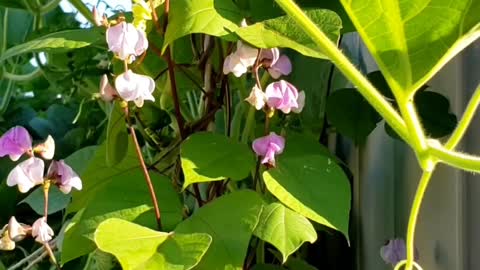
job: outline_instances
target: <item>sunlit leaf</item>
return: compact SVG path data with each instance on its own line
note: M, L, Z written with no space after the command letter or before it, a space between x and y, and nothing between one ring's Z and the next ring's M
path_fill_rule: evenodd
M109 117L107 129L106 150L106 158L108 166L112 166L118 164L125 156L127 152L127 147L119 147L128 145L128 135L126 130L125 117L123 111L118 102L114 102Z

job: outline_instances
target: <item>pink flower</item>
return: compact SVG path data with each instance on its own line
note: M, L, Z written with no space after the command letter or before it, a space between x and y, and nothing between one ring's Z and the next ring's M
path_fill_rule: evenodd
M55 151L55 144L54 140L52 136L48 135L47 139L42 143L35 146L33 151L38 154L45 159L49 160L53 158Z
M388 264L396 265L399 262L406 259L406 248L405 243L403 239L392 239L394 240L390 240L381 248L380 253L380 254L383 260ZM419 254L418 256L418 252L415 248L415 254L413 259L418 260Z
M106 36L108 45L110 50L116 54L121 60L129 59L131 55L140 56L148 47L148 41L146 37L144 32L135 28L132 24L124 22L120 23L107 29Z
M269 135L255 139L253 142L252 147L254 151L258 156L262 156L263 158L261 162L263 164L267 164L275 168L275 155L281 154L283 152L285 145L285 139L278 135L273 132L272 131Z
M239 77L246 73L249 67L250 67L255 63L258 53L258 49L249 46L244 44L240 40L237 43L237 50L225 58L223 69L223 74L227 74L231 72L237 77Z
M96 26L105 26L108 22L108 21L105 15L101 16L96 8L96 6L93 6L92 13L94 21Z
M0 138L0 157L4 157L4 156L8 155L12 161L16 161L25 153L31 154L32 148L32 140L27 130L20 126L15 126L9 130L4 134Z
M51 240L54 233L53 231L46 222L46 218L45 217L41 217L34 222L32 226L32 236L36 238L35 239L36 241L43 244Z
M99 88L100 90L100 94L103 100L109 102L113 100L117 95L115 88L109 83L108 78L106 74L104 74L101 78Z
M249 96L245 100L253 106L258 110L261 110L265 105L266 101L266 97L264 92L259 88L258 88L256 84L252 89L252 90Z
M44 163L42 159L36 157L32 157L20 163L11 171L7 177L7 185L12 186L17 185L20 192L25 193L35 186L43 183Z
M78 175L77 175L69 165L65 164L63 160L58 161L52 161L49 167L47 175L48 179L55 180L61 191L66 194L70 193L72 187L78 190L82 190L82 182Z
M262 49L260 55L260 60L267 69L270 74L274 79L278 79L281 75L287 75L291 73L292 69L291 61L289 59L286 55L280 55L278 48L272 48L270 49Z
M134 101L138 107L142 107L144 103L144 100L149 100L153 101L155 100L152 94L155 87L155 83L153 79L147 76L134 73L130 70L129 70L116 77L115 81L115 86L118 93L125 101Z
M299 113L303 109L305 98L304 93L299 96L298 90L291 84L281 79L280 81L272 83L268 85L265 92L267 99L267 104L271 107L280 110L286 114L293 110L294 112Z

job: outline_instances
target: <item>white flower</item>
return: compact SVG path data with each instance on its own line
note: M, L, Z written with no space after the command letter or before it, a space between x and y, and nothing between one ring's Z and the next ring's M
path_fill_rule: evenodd
M249 98L248 96L245 100L253 106L258 110L260 110L264 107L267 100L265 93L259 88L255 85L250 93Z
M43 244L51 240L54 233L53 231L46 222L46 221L45 217L41 217L34 222L32 226L32 235L35 239L38 242Z
M50 135L48 135L47 139L42 143L36 146L35 145L34 152L35 152L45 159L49 160L53 158L55 151L55 143L53 137Z
M134 101L138 107L142 107L144 103L144 100L149 100L153 101L155 100L152 94L155 87L155 83L153 79L147 76L133 73L130 69L118 76L115 80L115 87L120 97L126 101Z
M23 227L26 226L26 225L18 223L14 216L12 216L9 221L8 226L8 232L10 239L16 242L23 240L26 237L27 233L25 228Z
M20 192L24 193L28 192L31 188L35 186L43 183L44 163L42 159L36 157L32 157L20 163L11 171L7 177L7 185L10 186L18 185L18 188Z
M121 60L130 59L130 55L138 56L142 54L148 47L148 41L144 32L136 28L131 23L122 22L112 27L108 28L106 33L107 43L110 51L114 52Z
M237 50L225 58L223 69L223 74L227 74L231 72L237 77L239 77L246 73L249 67L251 67L255 63L258 53L258 49L249 46L244 44L240 40L237 43Z

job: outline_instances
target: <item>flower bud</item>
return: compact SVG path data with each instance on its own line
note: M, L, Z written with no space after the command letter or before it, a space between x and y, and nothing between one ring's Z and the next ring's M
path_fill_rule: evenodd
M48 135L47 139L42 143L34 147L33 151L38 154L45 159L49 160L53 158L55 151L55 143L53 137L50 135Z
M10 239L16 242L23 240L27 235L27 232L30 226L23 224L18 223L14 216L12 216L9 221L7 228L8 230L8 234Z
M256 84L252 89L252 90L249 96L245 100L253 106L258 110L261 110L265 105L266 101L266 97L264 92L259 88L258 88Z
M395 265L399 262L406 259L406 248L405 243L403 239L392 239L387 242L380 250L380 254L385 263ZM418 256L418 252L415 248L414 255L414 260L418 260L419 254Z
M99 87L100 91L100 95L103 100L109 102L113 100L117 95L115 88L109 83L108 78L106 74L104 74L101 78Z

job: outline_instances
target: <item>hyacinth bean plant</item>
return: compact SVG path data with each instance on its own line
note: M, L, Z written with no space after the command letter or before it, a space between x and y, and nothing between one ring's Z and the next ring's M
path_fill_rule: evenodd
M449 112L446 98L428 88L428 81L451 59L480 36L480 0L381 0L133 0L131 11L99 1L94 7L79 0L68 0L88 22L82 24L60 9L58 0L15 1L0 0L0 184L1 221L0 242L0 269L234 269L325 269L325 248L343 246L341 269L354 266L348 251L359 236L350 234L351 178L356 177L328 147L328 135L334 131L361 145L380 121L384 120L387 134L412 148L423 172L412 205L406 232L389 240L380 250L380 258L395 269L421 269L421 251L414 248L415 229L424 194L438 162L471 172L480 172L480 157L459 152L457 148L473 117L480 101L480 86L475 92L459 120ZM357 32L377 63L380 71L365 74L354 64L355 58L340 48L342 36L349 32ZM426 108L440 108L432 119ZM342 75L338 84L334 83L334 72Z

